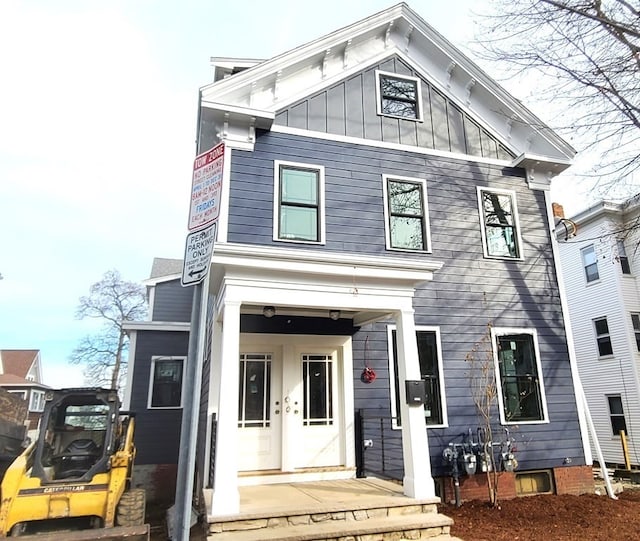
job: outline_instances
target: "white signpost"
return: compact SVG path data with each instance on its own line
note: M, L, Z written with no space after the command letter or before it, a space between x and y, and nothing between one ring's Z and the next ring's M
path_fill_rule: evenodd
M222 189L224 144L220 143L208 151L197 156L194 161L188 228L190 232L186 239L181 282L182 286L187 287L201 282L208 274L215 241Z

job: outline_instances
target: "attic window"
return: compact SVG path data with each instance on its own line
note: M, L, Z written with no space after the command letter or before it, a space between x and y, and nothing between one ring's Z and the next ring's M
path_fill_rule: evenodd
M378 114L382 115L410 120L422 120L420 79L413 77L403 76L393 73L376 71L378 100Z

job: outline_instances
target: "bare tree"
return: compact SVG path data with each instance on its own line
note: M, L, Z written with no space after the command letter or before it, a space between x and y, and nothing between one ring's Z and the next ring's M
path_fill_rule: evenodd
M72 363L84 365L87 379L101 385L109 384L111 389L117 389L120 383L122 368L125 363L124 356L128 346L128 341L123 326L124 322L140 320L146 316L147 310L145 288L141 285L123 280L117 270L109 270L100 281L91 285L89 295L81 297L76 313L77 319L92 318L103 320L103 328L99 333L84 337L72 353L70 359Z
M476 36L477 53L486 60L497 61L508 66L508 76L535 75L535 86L530 89L553 108L553 127L562 133L569 134L579 150L598 154L591 174L600 178L600 189L606 193L614 190L621 196L620 183L640 167L640 3L636 0L493 0L490 10L481 15L479 21L480 36Z

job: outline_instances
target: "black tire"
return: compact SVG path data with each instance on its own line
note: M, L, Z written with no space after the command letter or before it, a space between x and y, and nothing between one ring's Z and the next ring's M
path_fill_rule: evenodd
M119 526L135 526L144 524L145 520L145 510L146 498L144 489L137 488L128 490L123 493L116 510L116 524Z

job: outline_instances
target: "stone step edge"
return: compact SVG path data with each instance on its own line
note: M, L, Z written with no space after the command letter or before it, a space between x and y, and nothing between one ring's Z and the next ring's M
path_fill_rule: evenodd
M212 516L208 514L207 519L208 524L258 519L291 516L297 516L311 514L334 513L360 510L422 506L423 510L426 507L434 507L427 512L437 512L436 506L441 503L441 498L428 498L418 499L390 497L373 501L363 498L363 503L359 504L353 501L328 504L317 503L310 507L293 508L289 505L277 506L253 512L243 512L233 515Z
M421 515L405 515L397 517L381 517L358 521L332 521L299 525L290 525L272 528L263 528L256 530L244 530L226 531L218 533L208 533L207 541L311 541L321 539L336 539L361 535L441 529L443 531L434 534L433 538L437 539L441 534L443 539L449 539L449 530L454 520L440 514L425 514Z

